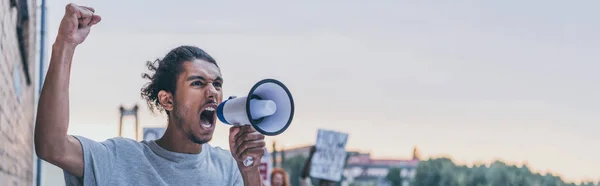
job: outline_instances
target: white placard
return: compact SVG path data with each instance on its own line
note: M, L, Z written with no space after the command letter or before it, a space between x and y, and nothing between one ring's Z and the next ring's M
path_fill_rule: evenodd
M318 133L317 138L316 146L317 150L313 156L311 164L311 168L310 173L311 177L334 181L340 181L342 176L344 166L347 154L345 148L347 142L348 134L327 130L319 129Z

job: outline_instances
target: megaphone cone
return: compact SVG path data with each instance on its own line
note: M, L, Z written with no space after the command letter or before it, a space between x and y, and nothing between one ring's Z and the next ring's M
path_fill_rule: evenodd
M217 118L223 123L233 125L245 125L250 124L259 132L265 135L272 136L280 134L286 130L290 125L294 115L294 104L292 96L290 92L284 84L277 80L273 79L264 79L255 84L251 89L247 96L235 98L231 97L217 106ZM249 156L244 161L244 166L250 166L253 162L253 158Z
M249 92L247 96L231 98L222 102L217 108L217 118L223 123L233 125L245 125L250 124L259 132L265 135L272 136L278 135L285 131L290 125L294 115L294 103L291 93L285 85L279 81L274 79L263 79L254 85Z

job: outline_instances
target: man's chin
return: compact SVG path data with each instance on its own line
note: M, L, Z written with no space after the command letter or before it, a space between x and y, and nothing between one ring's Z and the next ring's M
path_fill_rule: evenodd
M208 143L210 140L203 140L195 139L196 138L192 139L193 142L201 145L204 144Z
M208 137L202 137L190 136L190 140L195 143L200 144L204 144L210 142L212 138L212 136Z

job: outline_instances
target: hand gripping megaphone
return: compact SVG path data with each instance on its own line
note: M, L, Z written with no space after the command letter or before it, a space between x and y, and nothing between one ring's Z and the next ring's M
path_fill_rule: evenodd
M249 92L247 96L239 97L231 97L218 105L216 112L218 118L222 123L232 125L250 125L259 132L264 135L273 136L280 134L286 130L290 125L294 115L294 104L292 96L290 92L284 84L277 80L273 79L263 79L254 85ZM250 166L253 162L252 157L247 157L244 162L244 166Z

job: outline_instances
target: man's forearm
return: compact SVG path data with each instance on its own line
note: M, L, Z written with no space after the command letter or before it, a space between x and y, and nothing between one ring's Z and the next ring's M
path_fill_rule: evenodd
M259 169L260 168L256 167L255 170L245 171L247 172L242 172L242 176L244 183L245 186L260 186L262 185L262 181Z
M67 134L69 119L69 83L72 57L76 46L59 42L54 42L52 49L52 53L48 70L41 93L38 106L35 133L35 144L38 155L44 157L53 156L57 153L64 152L64 144L67 140Z

